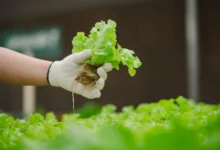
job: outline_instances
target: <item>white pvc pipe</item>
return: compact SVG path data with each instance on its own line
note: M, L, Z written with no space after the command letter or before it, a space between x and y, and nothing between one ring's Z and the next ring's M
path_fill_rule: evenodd
M186 0L185 22L186 32L186 42L187 56L186 54L187 60L187 78L188 88L187 86L188 97L197 101L199 98L199 58L198 39L198 9L197 0Z
M29 115L35 111L36 99L36 87L34 86L23 86L22 93L22 111L24 116ZM24 54L25 54L29 56L33 56L33 52L32 54L31 50L26 51Z
M22 95L23 96L22 103L22 107L23 115L29 115L35 111L36 95L36 91L35 93L36 89L35 86L23 86Z

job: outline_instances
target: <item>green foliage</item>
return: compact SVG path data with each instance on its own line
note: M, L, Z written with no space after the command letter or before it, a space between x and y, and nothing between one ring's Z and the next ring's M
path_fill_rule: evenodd
M98 66L102 65L107 62L112 64L113 68L119 69L119 64L121 63L126 66L128 67L129 74L133 77L136 73L136 69L140 67L142 63L141 62L138 57L133 57L134 51L124 48L122 48L118 43L117 45L116 32L116 23L112 20L108 20L106 24L104 21L98 22L95 25L91 30L89 35L87 37L84 32L78 32L76 36L74 37L72 42L73 46L72 53L74 53L82 51L85 49L91 49L92 51L92 55L91 59L86 62L94 66Z
M75 111L76 113L80 115L81 118L88 118L93 116L99 114L102 108L102 106L100 104L92 102L88 102L80 108L77 108Z
M116 112L116 107L113 105L105 105L98 114L96 113L89 117L86 108L91 112L91 108L97 108L90 104L81 109L81 113L86 112L84 116L77 114L65 114L60 122L57 121L53 113L48 113L45 118L39 114L34 114L23 120L15 119L5 114L0 114L0 149L33 150L70 150L74 149L79 150L178 150L220 150L220 105L210 105L203 103L195 103L182 97L178 97L177 99L161 100L157 103L141 104L135 108L132 106L127 106L123 108L121 112Z

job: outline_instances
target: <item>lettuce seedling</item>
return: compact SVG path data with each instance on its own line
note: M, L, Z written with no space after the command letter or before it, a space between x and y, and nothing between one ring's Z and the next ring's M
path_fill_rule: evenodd
M135 52L126 48L122 48L117 42L116 29L116 22L112 20L108 20L107 23L105 21L97 22L94 27L93 26L90 32L90 33L87 37L84 32L78 32L76 36L73 39L72 44L73 46L72 53L76 53L82 51L86 49L91 49L92 53L92 57L87 61L85 67L84 65L84 70L76 79L76 80L85 85L90 85L96 81L97 81L99 77L96 73L97 68L105 63L111 63L113 68L119 70L119 67L120 63L128 67L128 71L131 77L132 76L133 77L136 73L135 69L139 68L142 64L142 63L138 57L134 56ZM86 79L87 81L84 80Z

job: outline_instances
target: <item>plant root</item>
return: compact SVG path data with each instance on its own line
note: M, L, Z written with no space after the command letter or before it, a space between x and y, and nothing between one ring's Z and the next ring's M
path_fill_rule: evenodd
M99 74L98 76L97 71L98 67L93 66L88 64L84 64L83 67L83 71L77 76L75 80L84 85L85 86L89 87L94 85L99 78Z

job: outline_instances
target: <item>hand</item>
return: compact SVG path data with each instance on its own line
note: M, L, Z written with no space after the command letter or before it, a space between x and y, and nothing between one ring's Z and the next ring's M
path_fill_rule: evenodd
M92 86L91 87L87 87L83 85L75 80L76 78L82 70L83 69L82 67L86 60L88 60L91 56L91 50L85 50L83 51L78 53L72 54L68 56L61 61L56 61L50 66L49 71L48 78L50 85L57 87L61 87L66 90L83 96L90 99L97 98L101 97L101 93L100 91L104 88L105 82L107 78L107 72L111 71L113 66L109 63L107 63L97 69L97 73L100 77L96 83Z

